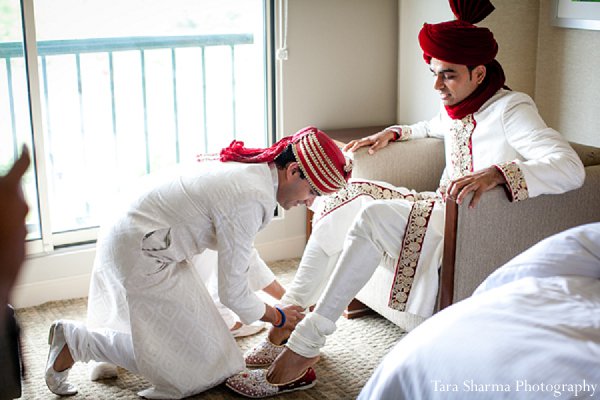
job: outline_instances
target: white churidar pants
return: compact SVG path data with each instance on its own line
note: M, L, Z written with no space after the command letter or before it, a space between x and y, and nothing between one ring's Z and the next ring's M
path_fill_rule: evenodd
M284 303L298 304L305 307L320 299L314 312L308 315L296 328L286 345L293 351L306 357L316 357L325 343L325 337L335 331L335 322L342 314L344 309L371 277L384 256L397 260L399 255L412 203L406 200L374 200L364 196L348 203L327 215L315 225L294 281L283 299ZM411 292L407 304L406 312L428 317L433 312L438 285L438 269L441 261L444 220L444 209L437 203L431 214Z
M124 368L133 373L138 374L139 372L134 356L133 345L130 334L124 333L109 329L88 329L85 324L71 321L63 325L65 337L69 349L74 360L83 362L96 361L107 362Z

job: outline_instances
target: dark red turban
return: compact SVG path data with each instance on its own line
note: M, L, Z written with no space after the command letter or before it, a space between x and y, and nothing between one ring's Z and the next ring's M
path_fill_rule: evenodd
M482 20L494 10L494 6L487 0L450 0L450 6L457 19L436 24L425 24L421 30L418 37L425 61L429 63L432 57L450 63L472 66L486 64L494 60L498 50L498 45L492 33L489 29L472 25Z
M454 119L460 119L475 112L491 97L501 88L506 88L504 72L500 64L495 60L498 50L498 45L492 33L489 29L473 25L481 21L493 11L494 7L489 0L449 0L450 6L457 19L436 24L424 24L418 37L425 61L429 64L432 58L449 63L469 66L486 65L486 75L484 80L471 95L458 104L445 106L448 115Z

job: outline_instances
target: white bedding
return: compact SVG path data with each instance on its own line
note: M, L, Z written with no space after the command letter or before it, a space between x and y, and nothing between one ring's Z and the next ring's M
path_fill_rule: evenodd
M509 262L489 277L477 290L473 296L444 310L423 323L403 339L384 359L358 397L362 399L498 399L565 399L600 398L600 222L572 229L543 241Z

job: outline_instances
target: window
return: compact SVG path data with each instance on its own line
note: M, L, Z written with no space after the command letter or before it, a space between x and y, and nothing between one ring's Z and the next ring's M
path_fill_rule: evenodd
M0 172L4 173L18 155L23 142L35 152L35 168L31 168L24 180L24 190L31 209L27 222L31 252L52 250L58 246L94 240L104 207L121 191L142 175L160 170L174 164L194 160L197 153L216 152L234 139L244 140L249 147L264 147L270 143L269 70L271 51L267 50L270 2L265 0L39 0L0 0Z

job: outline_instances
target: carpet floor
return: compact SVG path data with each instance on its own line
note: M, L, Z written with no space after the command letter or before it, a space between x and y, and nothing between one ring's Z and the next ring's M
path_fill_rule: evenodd
M342 317L337 324L338 330L329 337L316 366L317 383L313 388L283 395L283 399L294 399L335 400L356 398L362 388L382 358L406 332L379 315L373 314L364 317L348 320ZM58 398L47 389L43 378L48 349L47 340L48 330L53 320L64 319L85 320L87 298L50 302L34 307L18 309L17 313L22 330L22 348L26 371L23 387L22 399L53 399ZM88 379L88 369L85 364L77 363L70 372L70 381L78 386L80 393L70 398L74 400L85 399L101 400L106 399L140 399L135 393L151 385L144 378L120 368L118 378L93 382ZM293 278L299 259L292 259L269 263L282 284L287 284ZM196 399L216 400L242 398L222 385L189 398ZM266 330L254 336L236 339L242 352L246 351L265 337Z

